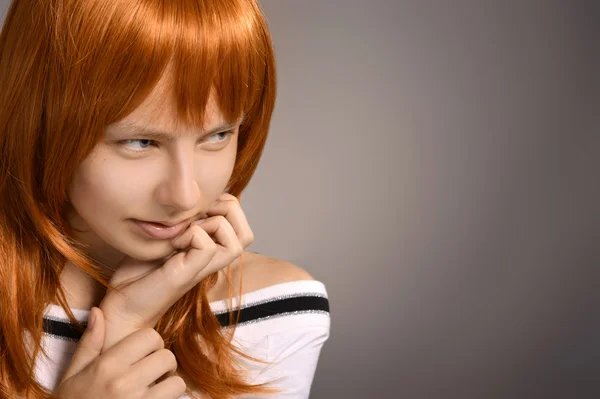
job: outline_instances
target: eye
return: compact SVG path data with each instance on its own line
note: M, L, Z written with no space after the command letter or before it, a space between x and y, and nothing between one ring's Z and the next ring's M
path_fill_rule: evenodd
M126 146L128 150L135 152L142 152L145 150L149 148L151 143L156 143L152 140L146 139L129 139L125 140L122 140L118 142L118 144ZM128 145L132 143L138 143L142 146L135 149L133 148Z
M232 130L228 131L222 132L209 136L209 138L217 137L218 139L215 141L210 141L210 143L217 143L217 144L225 142L230 136L234 134L235 130Z

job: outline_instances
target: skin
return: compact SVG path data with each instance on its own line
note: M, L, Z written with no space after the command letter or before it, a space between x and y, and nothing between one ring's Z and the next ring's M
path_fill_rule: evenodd
M69 223L78 231L75 236L77 240L88 245L91 256L106 266L102 273L108 280L126 256L145 261L163 259L173 252L174 248L170 240L158 240L144 235L131 219L150 221L178 221L190 218L194 220L205 218L210 207L216 205L230 178L235 161L239 126L232 130L220 130L208 137L201 138L203 134L226 123L212 96L209 101L205 128L201 130L178 123L174 103L169 100L167 81L163 78L142 105L124 119L105 128L105 141L97 145L94 150L75 170L68 192L70 203ZM60 279L67 292L70 307L88 309L99 304L105 293L105 289L71 263L67 263ZM168 142L159 138L154 141L144 140L143 134L133 134L124 126L128 123L169 132L172 140Z

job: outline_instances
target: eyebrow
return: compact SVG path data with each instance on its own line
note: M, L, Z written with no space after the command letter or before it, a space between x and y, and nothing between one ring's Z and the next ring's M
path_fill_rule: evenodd
M130 134L137 135L141 135L148 138L166 141L168 142L173 140L177 137L167 131L150 127L145 127L137 125L132 122L127 121L115 126L115 128L122 129ZM245 119L245 115L243 115L241 119L236 122L223 124L203 133L200 137L201 138L207 137L224 131L233 130L243 123Z

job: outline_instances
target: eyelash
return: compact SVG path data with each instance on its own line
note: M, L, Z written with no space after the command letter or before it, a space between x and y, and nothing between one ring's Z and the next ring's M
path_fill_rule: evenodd
M140 153L145 151L150 147L142 149L138 150L132 150L131 148L127 148L127 144L132 142L147 141L156 146L156 142L155 140L147 139L128 139L124 140L121 140L116 143L120 145L125 146L127 150L135 153ZM227 131L218 133L207 137L212 137L225 134L225 136L223 139L218 142L215 143L218 144L222 143L226 141L228 137L234 134L235 130L229 130L231 131Z

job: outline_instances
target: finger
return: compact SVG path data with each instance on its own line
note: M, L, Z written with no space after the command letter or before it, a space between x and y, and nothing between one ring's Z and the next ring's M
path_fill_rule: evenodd
M150 399L176 399L180 397L185 394L187 387L184 380L179 376L171 376L163 381L151 387L148 392L143 398Z
M254 240L254 235L250 227L246 216L242 209L240 204L236 197L229 194L223 194L220 198L207 212L207 216L212 216L221 215L225 217L233 228L240 242L244 248L248 247Z
M138 362L150 354L162 349L164 349L164 341L158 332L151 328L143 328L130 334L102 354L108 362L113 362L110 364L120 364L130 366Z
M157 351L135 363L130 370L129 377L134 381L139 381L145 386L149 386L154 383L166 374L175 372L177 369L177 361L175 355L171 351L164 349Z
M105 327L103 313L98 307L93 307L89 313L90 321L93 316L95 318L93 326L89 324L82 336L68 368L62 378L61 383L76 374L77 374L95 360L100 355L104 341Z
M208 218L197 225L203 229L207 235L213 237L216 245L216 252L208 265L204 269L200 271L203 277L221 269L229 264L241 255L244 249L239 240L232 226L225 217L220 215ZM200 259L196 258L201 254L196 249L192 247L186 254L184 261L191 265L195 264ZM198 281L198 276L193 280Z
M215 203L213 205L221 201L232 200L237 201L239 204L239 199L235 196L227 192L222 192L217 198L215 201Z

